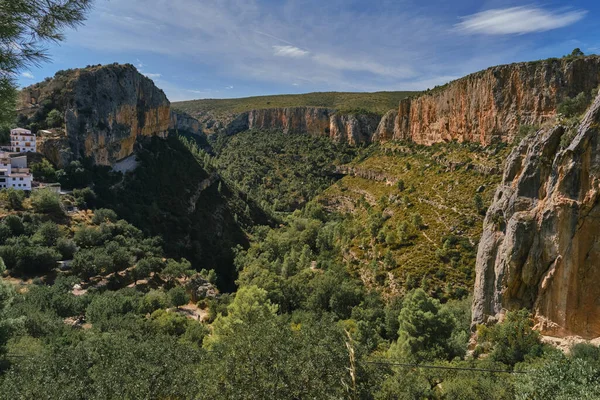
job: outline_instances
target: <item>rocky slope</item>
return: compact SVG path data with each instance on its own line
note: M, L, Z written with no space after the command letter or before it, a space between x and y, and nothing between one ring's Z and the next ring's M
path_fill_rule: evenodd
M497 190L493 203L487 214L477 256L473 319L473 323L483 323L496 320L505 310L528 308L535 314L539 329L545 334L556 336L577 335L587 339L600 336L600 213L600 95L588 111L574 138L561 125L545 129L526 138L512 153L507 162L502 183Z
M520 125L533 125L540 124L556 115L557 106L568 97L573 97L582 92L588 93L600 85L600 56L554 59L493 67L452 82L444 87L433 90L418 97L401 101L392 138L397 139L408 139L420 144L428 145L434 143L454 140L479 143L487 145L494 141L510 142L518 132Z
M134 145L139 136L165 135L169 130L171 123L170 103L162 90L158 89L151 80L141 74L131 65L112 64L105 66L96 66L80 69L58 72L55 78L21 90L19 120L35 129L45 127L47 114L53 110L58 110L64 117L64 122L56 135L41 140L40 150L59 165L81 157L90 157L95 164L109 165L132 154Z

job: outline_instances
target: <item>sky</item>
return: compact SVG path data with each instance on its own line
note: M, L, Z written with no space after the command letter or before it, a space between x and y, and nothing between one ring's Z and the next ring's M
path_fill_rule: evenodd
M58 70L117 62L133 64L167 94L171 101L205 98L226 98L320 91L369 91L424 90L494 65L564 56L577 47L587 53L600 53L600 0L547 0L539 3L507 0L115 0L97 0L84 25L66 32L66 41L48 45L52 61L22 72L18 84L26 86L52 76Z

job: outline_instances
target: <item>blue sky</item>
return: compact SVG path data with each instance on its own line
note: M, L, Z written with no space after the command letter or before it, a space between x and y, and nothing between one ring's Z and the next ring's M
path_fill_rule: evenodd
M51 62L23 72L18 81L23 87L55 74L56 70L116 62L133 64L165 91L171 101L201 98L227 98L269 94L337 91L423 90L493 65L561 56L579 46L585 53L600 53L600 0L546 1L542 3L501 0L215 0L96 0L95 6L84 26L67 33L67 40L59 45L50 45Z

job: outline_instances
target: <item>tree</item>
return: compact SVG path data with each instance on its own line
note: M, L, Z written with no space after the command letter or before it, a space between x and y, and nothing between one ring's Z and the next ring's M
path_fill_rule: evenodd
M180 286L177 286L169 290L168 294L171 305L177 308L186 304L189 302L189 297L186 292L184 288Z
M33 236L34 242L38 243L41 245L49 247L55 246L62 235L59 226L55 223L51 221L47 221L41 225Z
M0 355L2 355L6 352L5 346L13 331L23 323L22 319L15 319L9 318L5 315L7 310L15 298L16 294L13 285L0 278ZM3 261L0 267L0 273L5 270ZM2 370L2 366L0 364L0 371Z
M38 163L33 163L31 166L31 171L36 179L42 182L56 182L57 178L56 171L52 165L48 160L44 159Z
M47 189L40 189L42 190L37 190L32 193L31 198L32 205L34 209L38 213L49 214L59 216L64 214L61 203L59 194L51 190Z
M430 361L440 358L445 359L450 359L454 357L450 340L456 324L455 319L446 309L442 308L438 300L431 298L420 287L405 297L399 319L398 341L391 349L392 355L419 362Z
M25 198L25 192L21 190L17 190L13 188L5 188L7 189L2 189L1 193L3 198L5 198L7 202L9 207L14 210L23 210L23 202Z
M191 265L186 259L182 259L179 263L175 260L169 259L166 266L161 272L161 275L169 282L173 283L177 279L190 275Z
M102 208L103 209L98 209L94 211L94 215L92 219L92 223L96 225L99 225L104 222L116 222L118 218L116 212L110 209L106 209Z
M578 57L583 56L585 55L583 51L579 48L575 48L570 55L572 57Z
M218 342L222 337L234 334L237 326L247 326L254 325L268 319L276 314L278 307L269 300L267 291L256 286L245 286L240 288L236 294L234 301L227 307L227 316L219 315L213 324L213 335L210 339L209 346L213 343Z
M483 344L483 348L491 347L490 359L510 365L513 365L524 360L526 355L539 356L542 352L542 345L540 341L539 333L533 329L533 321L530 314L526 309L516 311L511 311L507 312L504 321L491 327L481 326L478 327L478 341Z
M84 21L86 12L91 8L92 0L49 0L45 1L31 0L12 0L0 2L0 125L9 122L13 117L16 93L14 78L20 70L30 65L34 65L47 60L48 56L44 47L44 43L62 41L64 37L61 32L66 28L77 26Z
M64 120L64 116L63 115L59 110L55 109L53 109L53 110L49 112L46 118L46 123L49 128L53 128L61 126Z

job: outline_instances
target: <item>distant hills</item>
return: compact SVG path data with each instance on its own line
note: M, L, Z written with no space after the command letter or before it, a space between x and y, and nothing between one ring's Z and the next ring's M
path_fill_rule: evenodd
M232 114L236 114L252 110L288 107L324 107L343 111L348 110L362 110L382 114L393 108L397 108L399 101L420 92L403 91L389 92L362 93L344 92L317 92L313 93L265 96L261 96L233 99L208 99L179 102L172 103L172 108L194 115L210 112L218 118Z

